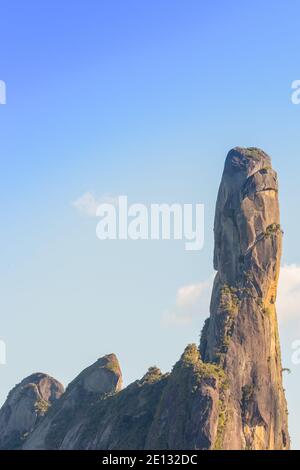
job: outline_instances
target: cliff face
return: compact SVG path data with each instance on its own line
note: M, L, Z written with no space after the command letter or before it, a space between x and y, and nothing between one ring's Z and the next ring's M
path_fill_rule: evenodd
M64 390L62 385L57 381L48 375L40 373L36 373L26 378L12 389L0 411L0 449L17 449L22 446L26 438L47 412L52 405L62 394Z
M150 368L143 378L121 390L122 376L116 356L112 354L102 358L81 373L68 387L66 391L50 408L43 418L25 426L29 434L24 443L24 449L245 449L288 449L287 406L282 385L282 370L275 304L281 252L281 232L279 216L277 175L271 166L270 159L262 150L234 148L227 157L217 200L214 229L215 235L214 266L217 272L213 288L209 318L205 323L202 331L200 347L189 344L169 375L163 374L155 367ZM1 442L5 442L5 417L5 404L0 413L0 428ZM18 403L17 395L12 408L16 415Z
M217 271L212 294L210 319L206 322L202 335L200 349L203 360L217 363L223 368L228 380L229 388L227 397L223 404L225 417L222 432L221 447L227 449L284 449L289 447L289 439L287 427L287 406L282 385L282 367L275 304L281 252L282 232L280 226L277 176L271 165L270 159L263 151L253 148L247 149L235 148L228 154L217 200L214 229L215 234L214 266Z
M197 449L201 450L213 448L218 435L218 424L222 417L222 409L219 405L224 399L227 387L227 380L223 370L217 364L204 363L201 359L197 345L188 345L181 358L175 366L169 376L165 387L158 403L153 421L150 428L145 444L145 449L175 449L188 450Z

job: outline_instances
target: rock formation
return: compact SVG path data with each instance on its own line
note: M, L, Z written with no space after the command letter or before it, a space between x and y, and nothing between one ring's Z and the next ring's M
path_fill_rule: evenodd
M280 226L277 173L272 169L269 156L259 149L253 148L236 148L228 153L217 200L214 229L215 235L214 267L217 271L214 284L211 302L211 314L203 329L200 348L203 361L219 364L225 372L228 383L228 389L222 402L223 417L218 426L219 435L217 446L226 449L289 449L289 438L287 426L287 406L282 385L282 367L275 304L281 253L282 232Z
M28 438L24 446L25 449L157 449L165 448L176 449L196 449L209 448L216 428L218 419L217 400L212 403L212 398L218 395L225 377L218 366L205 364L200 360L197 345L190 345L186 349L181 358L174 367L171 374L164 374L156 367L151 367L142 378L121 391L112 388L109 393L101 393L101 387L96 394L96 389L91 393L82 390L80 376L73 381L59 401L52 408L44 419ZM119 369L116 357L112 355L116 372L115 383L119 377ZM94 365L84 371L87 381L93 372ZM72 390L78 391L74 397ZM110 368L107 373L112 374Z
M287 406L282 385L282 367L275 304L281 252L282 231L280 227L277 176L271 165L270 158L261 150L254 148L235 148L228 153L217 200L214 229L215 237L214 266L217 272L213 288L209 318L205 322L202 332L200 346L189 345L170 373L163 375L157 367L151 367L142 379L121 390L121 371L116 357L112 354L100 359L93 365L82 372L68 387L66 391L51 407L46 415L38 422L23 444L25 449L249 449L289 449ZM4 427L0 425L1 443L5 434ZM28 433L35 423L25 426ZM12 408L18 410L18 400Z
M36 373L29 376L11 390L5 402L0 411L0 449L17 449L22 446L26 438L47 412L49 408L62 394L64 390L62 385L57 381L48 375L40 373Z
M69 385L60 400L54 405L45 418L35 430L25 444L24 448L49 449L61 448L66 449L72 447L72 443L78 440L78 435L83 439L83 423L87 415L93 416L98 403L102 403L104 399L117 393L122 388L122 376L118 361L114 353L101 358L92 365L80 373Z

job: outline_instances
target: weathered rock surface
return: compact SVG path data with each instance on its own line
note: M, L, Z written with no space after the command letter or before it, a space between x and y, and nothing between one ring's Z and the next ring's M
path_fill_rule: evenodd
M222 367L227 377L229 385L228 395L223 404L224 410L224 419L222 425L222 435L217 446L226 449L289 449L289 438L287 424L287 406L282 385L282 367L275 304L281 253L282 232L280 226L277 176L271 165L270 157L262 151L254 148L246 149L236 148L228 153L217 201L215 219L215 239L214 266L217 271L211 301L211 314L203 330L200 349L203 361L218 363Z
M271 165L270 158L261 150L254 148L235 148L228 153L217 200L214 229L215 236L214 265L217 272L211 297L210 318L206 320L202 331L200 347L189 344L169 375L154 367L150 368L143 378L121 390L122 376L116 356L112 354L102 358L81 373L68 387L65 393L53 403L44 418L27 422L27 407L31 418L33 400L26 401L13 391L9 412L3 407L0 413L0 424L10 422L8 429L19 429L17 442L26 430L29 434L24 443L23 449L249 449L288 449L290 445L287 418L287 406L282 385L282 367L275 304L280 262L282 234L279 213L277 176ZM0 441L4 446L8 444L6 427L0 425ZM17 412L21 403L22 413Z
M62 394L64 390L63 386L57 381L48 375L41 373L36 373L26 378L12 389L0 411L0 449L17 449L22 446L27 436L39 422L53 404Z
M145 449L177 449L184 450L195 449L202 450L212 448L217 434L217 428L219 417L219 403L223 398L227 386L226 377L222 369L214 364L203 363L200 358L199 351L196 345L189 345L185 350L180 360L174 367L167 380L145 443Z
M120 391L122 387L122 376L118 361L114 354L109 354L99 359L92 365L83 371L70 383L65 392L59 401L55 403L47 415L44 419L29 436L24 446L27 449L31 448L40 449L70 448L78 435L82 433L82 424L86 417L92 409L92 416L97 402L101 402L104 398Z
M211 446L213 437L217 430L218 410L217 406L220 394L222 396L225 376L218 366L205 364L200 360L199 352L196 345L189 345L170 374L162 374L158 368L152 366L141 380L135 382L121 391L113 390L109 393L80 394L73 398L70 385L63 396L28 438L24 446L25 449L159 449L163 448L184 449L206 449ZM77 389L79 377L72 382L72 388Z

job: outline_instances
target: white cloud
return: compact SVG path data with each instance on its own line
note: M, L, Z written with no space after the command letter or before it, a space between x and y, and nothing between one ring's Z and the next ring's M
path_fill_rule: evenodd
M176 306L180 308L184 308L185 307L194 305L205 290L211 287L211 279L203 282L187 285L179 288L177 292L176 302Z
M277 306L278 316L281 322L285 322L292 319L300 319L300 267L294 264L289 265L285 265L281 268L279 281L277 301Z
M184 326L190 324L195 317L202 315L206 318L209 314L209 305L214 275L210 277L210 278L202 282L187 285L180 287L177 291L175 305L170 309L164 312L162 316L162 324L165 326Z
M209 306L214 275L205 281L182 286L177 290L175 303L173 307L163 313L162 318L162 324L165 326L182 326L190 324L196 316L202 315L206 317L209 315ZM276 303L279 320L282 324L294 320L300 320L300 267L295 264L281 266L277 299Z
M89 217L96 217L96 214L98 206L103 203L109 203L117 206L118 202L118 198L107 194L102 195L100 198L96 198L91 192L87 192L72 202L72 206L76 208L80 213Z
M86 215L92 217L96 216L96 212L98 205L98 204L93 194L89 192L87 192L84 194L74 201L73 201L72 205L81 213Z

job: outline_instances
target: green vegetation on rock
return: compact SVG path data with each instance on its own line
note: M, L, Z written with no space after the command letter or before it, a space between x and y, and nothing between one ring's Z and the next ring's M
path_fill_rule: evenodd
M239 298L237 294L238 292L238 288L229 286L228 285L224 285L221 289L220 294L220 308L228 312L229 313L234 315L238 313L238 309L240 302Z
M219 398L218 407L219 411L218 420L218 424L216 438L214 446L214 450L222 450L223 446L223 442L225 430L227 419L227 409L224 397L223 396L220 400Z
M266 230L264 234L265 238L269 238L278 233L283 233L282 229L281 228L280 224L272 223L274 224L269 225Z

